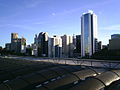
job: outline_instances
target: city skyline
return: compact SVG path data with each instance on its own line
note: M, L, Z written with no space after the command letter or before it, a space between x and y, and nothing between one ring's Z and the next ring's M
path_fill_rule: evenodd
M10 33L15 32L19 33L20 37L21 36L23 35L27 40L28 44L32 43L34 40L34 35L39 33L40 32L48 32L49 36L58 35L62 36L62 35L66 34L69 35L73 35L73 34L77 35L81 34L81 27L80 18L82 14L83 13L89 10L89 9L94 11L98 17L98 40L102 41L104 45L105 44L108 44L108 42L112 34L115 34L120 33L119 28L120 28L119 19L117 18L120 14L119 11L120 11L118 7L119 7L119 3L120 1L116 0L105 0L97 1L93 0L90 2L87 0L83 1L75 0L68 1L70 0L63 1L49 0L48 1L38 0L13 0L10 1L0 0L0 13L1 11L0 17L1 21L0 22L0 46L5 46L3 45L7 42L10 42ZM117 15L116 13L117 11Z

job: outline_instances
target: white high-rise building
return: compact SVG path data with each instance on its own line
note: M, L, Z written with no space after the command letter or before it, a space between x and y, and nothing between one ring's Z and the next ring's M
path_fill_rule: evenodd
M73 52L75 47L73 43L73 36L69 36L69 57L73 57Z
M62 57L62 41L61 37L55 35L55 36L52 37L54 38L49 38L48 43L48 56L54 58L58 58Z
M71 36L65 35L61 37L62 39L62 54L63 58L73 57L73 52L74 48L73 41L73 37Z
M95 52L95 40L97 37L97 16L92 12L94 11L88 11L88 12L83 14L81 18L81 55L82 57L87 56L88 56L88 57L93 55Z
M65 36L61 36L62 40L62 54L63 58L68 58L69 56L69 36L67 35L63 35Z

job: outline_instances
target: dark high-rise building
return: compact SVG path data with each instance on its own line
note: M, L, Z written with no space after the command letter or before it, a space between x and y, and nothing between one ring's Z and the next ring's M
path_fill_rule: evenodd
M5 45L5 49L9 51L11 50L11 43L6 43Z
M102 42L100 40L98 43L98 51L102 50Z
M74 52L74 57L75 57L79 58L81 55L81 35L76 35L75 38L75 42L74 46L75 45L74 51L73 54Z
M36 33L34 40L34 44L38 44L38 38Z
M94 44L95 42L95 52L97 52L101 50L102 48L102 42L97 40L96 38Z
M111 34L111 39L109 41L109 50L120 50L120 34L113 34L112 36Z
M73 33L73 45L76 46L76 37Z
M11 51L15 52L19 51L17 50L18 48L18 33L11 33Z
M81 35L76 35L76 53L79 53L80 55L81 51Z
M38 47L38 56L47 57L48 55L48 33L46 32L42 32L40 33L39 34L37 39Z

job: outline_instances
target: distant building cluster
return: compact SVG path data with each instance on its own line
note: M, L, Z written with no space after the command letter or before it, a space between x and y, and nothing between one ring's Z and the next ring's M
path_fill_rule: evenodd
M53 37L49 37L47 32L42 32L40 33L38 34L40 35L35 35L34 42L32 45L32 53L33 51L32 55L37 56L44 57L59 58L63 58L74 57L73 53L75 48L75 46L73 42L74 41L72 36L64 35L65 36L60 36L54 35ZM79 42L81 42L80 40L79 38Z
M18 37L18 33L11 33L11 43L7 43L5 46L7 50L17 53L25 53L26 51L26 39L24 37L20 38Z
M42 57L59 58L65 58L82 57L91 57L95 52L99 52L102 48L105 48L108 47L110 51L111 50L120 50L120 34L116 34L112 35L110 41L109 39L109 44L108 46L104 46L102 47L102 42L97 40L97 15L94 14L93 11L88 11L90 12L84 13L81 17L81 35L75 35L71 36L67 35L59 36L55 35L51 37L50 38L47 32L40 32L37 36L37 33L34 38L34 43L30 45L26 45L26 39L22 37L23 38L19 38L17 33L12 33L11 36L11 43L7 43L5 47L7 50L12 51L16 53L23 53L26 55L30 55Z

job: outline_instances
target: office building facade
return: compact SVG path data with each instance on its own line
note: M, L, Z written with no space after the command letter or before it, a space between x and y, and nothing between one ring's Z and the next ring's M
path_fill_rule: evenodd
M25 53L26 51L26 39L24 37L20 38L18 37L18 33L11 33L11 51L15 52L16 53Z
M111 39L109 40L109 44L108 49L111 50L120 50L120 34L113 34L112 36L111 34Z
M38 47L38 56L44 57L48 57L48 33L46 32L43 32L39 33L39 34L37 38L37 42L36 40Z
M97 38L97 16L92 12L94 11L90 11L88 12L83 14L81 18L81 56L84 57L88 56L88 57L93 55L95 52L95 38Z
M55 36L52 37L54 38L49 38L48 43L48 56L51 58L61 58L62 56L62 41L61 37L55 35Z
M62 54L63 58L73 57L74 44L73 43L73 37L72 36L64 35L65 36L61 36L62 40Z

